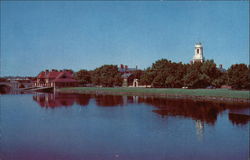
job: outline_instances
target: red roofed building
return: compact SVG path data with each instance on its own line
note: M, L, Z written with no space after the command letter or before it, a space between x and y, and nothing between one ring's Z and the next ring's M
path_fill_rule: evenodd
M44 87L68 87L77 86L78 82L78 81L73 78L73 72L68 70L59 71L55 70L50 71L46 70L47 71L42 71L37 77L37 79L35 83L35 86Z

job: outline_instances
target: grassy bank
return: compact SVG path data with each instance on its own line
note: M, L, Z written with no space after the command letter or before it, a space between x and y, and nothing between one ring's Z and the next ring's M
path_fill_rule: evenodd
M160 96L169 95L177 96L206 97L213 97L224 98L228 98L249 99L249 91L230 90L228 89L180 89L160 88L122 88L124 87L118 88L108 88L88 87L76 87L72 88L62 88L58 90L59 92L72 93L97 93L95 92L102 93L108 93L117 94L132 95L130 94L137 95L135 94L142 95L162 95Z

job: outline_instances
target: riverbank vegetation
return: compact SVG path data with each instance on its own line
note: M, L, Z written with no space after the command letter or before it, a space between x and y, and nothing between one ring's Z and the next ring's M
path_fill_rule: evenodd
M161 59L152 64L152 66L146 69L142 70L137 69L129 72L132 74L128 77L128 83L131 84L135 78L139 80L139 85L149 85L155 88L180 88L184 87L191 88L219 88L222 86L229 86L235 89L250 89L250 67L245 64L234 64L227 70L217 67L213 60L207 60L202 63L197 62L189 64L187 64L172 62L166 59ZM85 70L81 70L75 73L75 78L80 81L84 85L91 84L94 86L112 87L117 86L122 86L122 76L124 73L119 72L119 68L115 65L104 65L93 70L89 71Z

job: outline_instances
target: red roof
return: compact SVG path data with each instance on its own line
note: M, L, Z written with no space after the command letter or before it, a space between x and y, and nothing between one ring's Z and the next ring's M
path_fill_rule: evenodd
M73 78L73 74L72 73L67 71L62 71L64 72L60 72L60 74L58 74L57 78L56 76L57 80L59 78L65 78L65 77L69 78Z
M40 73L37 77L38 78L45 78L45 72L44 71Z
M52 70L54 71L47 72L47 75L44 71L40 73L37 77L38 78L48 78L53 82L76 82L78 81L74 79L73 74L72 72L68 71L56 71Z
M62 72L57 76L55 80L52 81L54 82L77 82L73 77L72 73L67 71L63 71L65 72Z
M56 78L59 74L64 73L62 72L54 71L50 71L46 77L52 79Z

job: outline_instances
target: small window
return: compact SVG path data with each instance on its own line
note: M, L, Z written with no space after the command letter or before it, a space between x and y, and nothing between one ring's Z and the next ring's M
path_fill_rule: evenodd
M199 54L199 49L197 49L197 53Z

